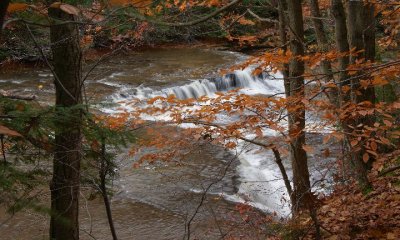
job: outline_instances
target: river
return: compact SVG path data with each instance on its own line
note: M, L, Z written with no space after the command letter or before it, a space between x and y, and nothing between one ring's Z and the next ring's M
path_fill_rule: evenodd
M112 209L118 235L122 239L148 240L181 239L187 235L187 222L195 215L191 228L191 239L219 239L223 236L240 236L244 239L255 239L259 237L251 225L243 224L241 217L235 207L238 202L246 202L263 212L276 212L278 216L288 217L290 213L283 182L273 160L272 154L258 147L241 143L239 153L235 153L205 142L184 159L182 165L162 163L137 169L133 168L134 158L122 153L117 158L119 176L113 183ZM197 97L203 95L211 95L215 92L241 87L241 92L247 94L276 94L283 91L283 83L272 76L262 75L256 77L250 76L250 70L238 70L221 79L218 70L227 69L245 60L247 56L237 53L204 48L171 48L169 49L155 49L133 53L120 54L99 65L86 79L86 99L97 106L99 110L111 114L115 113L117 108L128 107L117 103L134 98L144 99L173 93L179 98ZM0 88L18 93L35 94L42 105L53 101L54 90L51 73L43 68L21 68L2 73L0 80ZM25 210L4 223L0 228L0 235L5 236L9 239L47 239L48 216L29 210ZM81 217L82 239L110 239L106 215L99 198L88 201L83 197L81 203ZM333 158L323 158L316 153L311 162L311 169L325 169L319 164L329 162ZM196 210L202 200L205 188L214 182L198 212ZM316 145L322 141L320 135L312 138ZM314 181L317 181L321 171L313 171ZM90 69L92 62L88 62L83 69ZM289 164L285 164L290 172Z

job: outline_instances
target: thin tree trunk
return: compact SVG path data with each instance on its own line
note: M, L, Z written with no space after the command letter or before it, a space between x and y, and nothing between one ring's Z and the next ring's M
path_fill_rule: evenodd
M288 20L286 12L287 12L287 5L286 0L278 0L279 22L279 33L283 52L286 53L287 51L287 45L288 41L287 36L287 22ZM295 201L293 197L293 190L286 170L282 162L281 156L277 148L275 146L272 150L274 154L276 162L279 168L284 181L285 186L286 188L292 205L295 205ZM289 98L291 94L290 89L289 68L289 64L285 63L284 62L282 71L286 98Z
M101 150L100 169L99 173L100 177L100 188L105 206L109 225L113 240L118 240L113 220L112 216L111 205L108 197L106 184L106 180L107 172L109 167L107 163L106 154L106 149L104 141L104 139L102 145Z
M347 74L347 69L349 65L349 45L347 37L348 33L346 23L346 15L342 1L343 0L332 0L332 14L335 20L335 37L336 47L338 51L341 55L338 59L339 66L338 67L340 71L338 75L339 89L338 93L339 97L339 106L341 107L347 104L351 101L351 86L348 73ZM343 157L342 172L343 178L347 179L351 170L351 157L346 157L346 152L350 151L350 139L347 135L346 138L340 142L344 151ZM340 124L343 130L347 133L353 131L349 126L352 124L347 120L341 120ZM344 91L346 87L349 90Z
M287 5L286 0L279 0L278 2L279 22L279 32L283 53L287 53L287 42L288 44L287 35L287 17L286 13L287 9ZM284 62L282 71L284 83L286 97L290 97L290 90L289 69L289 64L285 63Z
M51 206L50 239L61 240L79 240L79 224L78 220L79 212L80 180L80 163L81 159L82 129L81 125L82 117L82 112L77 106L82 103L81 90L81 52L79 42L79 30L77 25L72 23L54 25L50 27L51 48L53 56L53 64L55 76L56 100L56 108L55 125L56 123L53 169L53 176L51 184ZM56 21L73 21L75 17L55 8L49 8L49 16Z
M305 144L305 107L303 102L301 100L305 97L304 86L304 62L298 58L304 56L304 31L302 10L301 1L299 0L287 0L290 34L290 48L294 57L291 59L289 67L289 77L291 81L290 88L291 96L295 101L295 108L294 105L289 106L288 112L289 124L289 134L291 138L290 147L290 159L292 164L293 174L293 181L294 185L293 194L294 203L292 207L294 215L304 209L308 209L310 197L310 187L309 174L307 160L307 155L303 147Z
M286 188L292 204L293 204L293 192L287 172L283 164L281 156L277 148L273 146L272 150L275 158L275 162L276 162L280 170Z
M346 17L343 5L342 0L332 0L332 14L335 20L335 36L336 46L340 54L349 54L349 44L347 38L348 33L346 23ZM339 69L340 71L338 80L340 88L341 88L339 92L340 96L340 101L341 105L349 101L350 99L350 92L343 93L342 88L346 86L350 87L350 81L346 80L349 77L346 70L349 64L349 55L344 55L339 58Z
M316 36L319 49L322 53L329 51L329 44L328 40L321 17L322 17L319 7L318 0L309 0L310 7L312 18L312 20ZM321 71L324 75L325 82L330 82L328 81L334 80L332 70L331 62L327 60L323 60L321 63ZM337 88L330 88L328 93L329 101L337 107L339 106L338 92Z
M370 61L373 62L375 61L376 49L375 51L376 46L375 41L375 21L374 8L374 4L367 1L364 5L363 20L364 18L363 38L364 48L365 50L364 55L365 59ZM372 95L366 97L370 100L375 100L375 98L371 99ZM374 93L372 97L375 97Z
M3 158L3 162L1 162L5 165L7 164L7 160L6 155L4 141L4 136L2 133L0 136L1 150Z

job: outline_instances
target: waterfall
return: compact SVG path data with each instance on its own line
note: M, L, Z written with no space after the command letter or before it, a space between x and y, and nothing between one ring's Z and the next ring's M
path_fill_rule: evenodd
M140 86L132 89L121 89L117 95L112 97L115 99L125 99L129 98L148 99L153 97L162 96L166 97L172 94L176 96L179 99L198 98L202 96L214 96L214 92L223 92L238 88L244 89L246 94L262 94L269 95L279 93L283 93L283 85L281 80L276 80L279 76L272 76L265 73L260 74L257 76L253 76L251 67L243 70L236 70L221 77L218 77L206 79L194 80L189 83L184 85L171 87L160 90L157 90L147 87Z
M267 95L282 94L284 97L284 87L282 75L265 72L255 76L253 73L254 68L249 67L242 70L236 70L223 76L189 81L185 84L159 89L144 86L134 87L122 85L117 93L112 96L114 101L119 105L113 109L107 108L103 111L111 114L119 112L123 109L133 111L137 108L148 106L144 100L143 105L132 106L123 102L133 99L138 99L145 100L158 96L167 97L173 94L179 99L198 98L202 96L214 97L216 92L225 92L230 90L237 89L239 94L255 95L258 94ZM264 211L274 212L275 211L282 216L287 216L290 210L286 203L282 203L281 200L285 193L283 182L279 180L280 173L278 169L273 165L264 160L273 158L272 154L266 150L239 141L238 146L239 149L246 149L237 156L240 162L236 169L240 179L238 187L238 192L230 195L223 192L221 193L224 198L230 201L239 202L245 202ZM156 121L171 121L171 112L165 112L158 115L151 115L143 114L140 116L143 120ZM228 116L223 113L218 113L215 122L228 123L238 116ZM277 134L273 131L264 131L264 136ZM194 127L190 124L180 124L179 127ZM233 154L238 154L233 149Z

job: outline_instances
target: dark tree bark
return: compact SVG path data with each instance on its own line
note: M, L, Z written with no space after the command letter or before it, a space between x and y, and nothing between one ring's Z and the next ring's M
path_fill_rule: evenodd
M345 87L351 90L351 85L347 71L349 64L349 45L347 37L348 33L346 23L346 15L342 1L343 0L332 0L332 6L331 11L333 16L335 20L335 40L337 51L343 55L338 58L339 67L338 65L339 71L340 71L338 75L339 89L339 106L341 107L351 101L351 91L344 92ZM351 172L351 157L344 157L343 161L342 170L342 177L347 179ZM345 119L339 122L343 130L347 133L352 131L351 127L350 129L351 123ZM341 142L343 149L347 152L351 151L350 146L351 139L347 136Z
M371 61L375 61L376 49L375 51L376 46L375 41L375 21L374 8L375 10L373 3L371 3L367 2L364 6L363 17L364 21L363 36L364 50L365 48L364 57L365 59ZM375 95L373 94L367 96L368 100L375 100Z
M0 1L0 40L1 38L2 32L5 16L6 15L8 6L10 2L10 0L4 0Z
M335 38L336 46L339 52L339 53L346 54L349 52L349 44L347 38L348 33L346 23L346 17L343 5L342 0L332 0L332 14L335 20ZM347 55L339 57L339 69L340 71L338 81L341 88L345 86L350 86L350 82L348 79L347 81L348 75L346 70L349 64L349 57L350 56ZM341 90L339 92L340 96L340 100L341 104L350 100L350 94L348 93L343 94Z
M293 170L293 182L294 186L293 191L293 199L294 203L292 207L295 214L304 209L308 209L310 201L310 187L309 174L307 160L307 155L303 147L305 143L305 107L303 102L301 101L304 97L304 62L298 58L304 56L304 31L302 9L300 0L287 0L290 35L290 48L294 57L291 59L289 67L289 77L291 82L290 87L290 94L295 100L295 105L289 106L288 114L289 122L289 134L291 138L290 147L290 158Z
M287 5L286 0L278 0L279 23L279 33L282 46L281 48L285 54L287 51L287 46L288 42L287 33L287 26L288 18L286 13L287 11ZM275 146L272 150L274 154L276 162L279 168L281 173L292 205L295 205L295 202L293 198L293 192L291 184L289 179L287 175L287 172L282 162L281 156L277 148ZM285 63L284 62L282 71L286 98L289 98L291 94L290 89L289 68L289 64Z
M285 54L287 51L287 45L288 41L287 36L287 17L286 13L287 9L287 5L286 0L278 0L279 23L279 33L282 46L281 48ZM285 168L284 167L280 154L277 148L275 146L272 150L274 154L276 162L281 172L291 203L294 204L293 199L293 191ZM284 83L285 92L286 98L290 97L290 89L289 68L289 64L285 63L284 62L282 71Z
M321 17L322 17L320 12L319 5L317 0L309 0L309 3L312 17L312 21L317 40L319 47L322 51L327 51L328 49L328 40L325 31L323 23Z
M287 51L287 42L288 44L287 35L287 17L286 13L287 9L287 5L286 0L279 0L278 2L279 22L279 33L283 52L286 53ZM290 81L288 77L289 77L289 64L285 63L284 62L282 71L284 83L286 97L290 97Z
M373 14L374 9L373 5L362 1L349 1L347 4L347 14L348 36L348 40L350 49L354 49L357 51L364 51L358 54L351 54L350 58L350 62L354 64L357 59L365 58L367 60L374 61L375 57L375 39L374 12ZM373 86L366 89L360 88L360 78L354 78L352 84L354 92L359 90L361 94L354 94L354 98L357 103L364 101L369 101L374 104L375 100L375 95Z
M277 148L273 146L272 151L273 153L275 158L275 162L276 162L280 170L282 177L284 181L285 186L291 201L293 204L293 192L287 172L283 164L281 156Z
M50 27L51 48L53 57L53 64L55 76L56 100L56 108L55 125L56 123L53 169L53 176L51 184L51 207L52 213L50 227L50 239L63 240L75 240L79 239L79 224L78 220L79 212L81 147L82 141L81 131L82 111L77 107L82 103L81 90L81 52L79 42L79 30L77 25L73 23L57 24ZM55 8L49 8L49 16L57 23L64 21L74 21L74 16Z
M365 58L367 60L374 61L375 55L375 43L374 8L372 4L361 1L349 1L347 4L347 19L349 48L363 52L356 54L351 54L350 59L350 63L355 63L357 59ZM367 176L368 172L368 165L363 160L363 155L368 154L362 143L359 151L352 153L352 161L354 168L353 172L358 180L360 187L366 189L370 187L370 184ZM355 77L351 83L354 103L359 103L367 101L374 105L375 99L375 91L373 86L367 87L366 89L360 87L360 80L368 80L368 78ZM363 125L364 126L373 125L373 119L369 116L365 117L360 117L354 120L352 125L355 130L357 130L357 126ZM361 143L366 139L362 139ZM357 74L363 74L361 72Z

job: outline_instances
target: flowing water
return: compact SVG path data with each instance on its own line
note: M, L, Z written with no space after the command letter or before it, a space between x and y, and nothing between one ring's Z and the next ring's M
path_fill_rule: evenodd
M257 239L249 225L239 233L236 225L241 222L240 217L235 209L235 202L246 202L265 212L276 212L283 217L288 217L289 211L284 185L271 153L252 145L241 143L238 154L204 142L187 155L180 165L162 163L138 169L132 167L135 159L125 154L118 156L119 176L113 184L115 193L112 199L113 216L120 239L182 239L187 232L187 224L195 213L191 228L192 239L219 239L226 234L244 234L243 239ZM180 99L197 98L204 95L213 96L215 92L239 88L241 93L269 95L283 93L283 85L279 75L269 75L265 73L258 76L251 76L251 69L237 70L220 77L218 72L244 60L246 56L236 53L211 49L158 49L117 56L96 68L86 79L87 100L93 103L115 103L111 106L102 104L99 109L111 114L122 108L129 110L121 101L137 98L142 99L173 94ZM5 73L0 76L0 88L18 93L32 93L38 95L38 101L45 104L52 101L54 91L51 74L48 70L27 68ZM47 232L48 217L28 211L21 215L17 215L0 227L0 234L6 234L11 239L43 239ZM110 239L105 213L99 199L89 201L82 200L81 222L83 239ZM312 167L321 170L317 165L330 160L325 158L323 162L314 160ZM207 197L196 215L195 212L204 195ZM314 171L313 175L317 180L319 171ZM213 185L205 195L204 191L209 185ZM315 137L315 145L323 140ZM269 136L277 133L264 133ZM319 159L317 153L313 159Z

